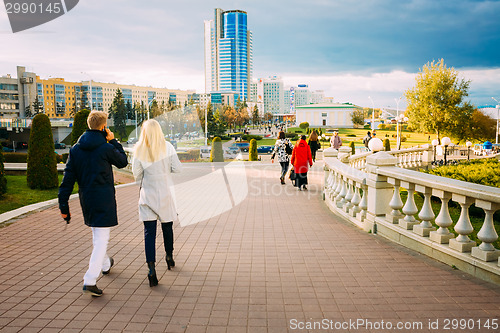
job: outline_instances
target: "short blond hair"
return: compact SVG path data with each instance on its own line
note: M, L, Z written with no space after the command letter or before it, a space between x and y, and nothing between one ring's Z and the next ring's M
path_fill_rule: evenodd
M106 125L108 116L108 113L101 111L91 111L87 119L87 123L89 128L94 130L99 129L103 126L101 125Z

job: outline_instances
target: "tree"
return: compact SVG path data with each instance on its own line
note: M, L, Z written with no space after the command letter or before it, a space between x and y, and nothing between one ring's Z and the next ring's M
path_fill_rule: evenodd
M0 199L6 193L7 189L7 181L5 176L4 163L4 158L2 150L0 148Z
M150 116L151 118L155 118L161 115L161 111L159 106L156 100L154 98L151 104L150 111Z
M464 129L463 133L463 137L460 137L461 141L466 139L471 140L486 141L488 140L493 141L496 135L496 120L487 115L480 111L481 110L475 109L472 114L471 120L468 127Z
M264 116L264 120L267 121L271 121L273 117L272 113L270 112L266 112Z
M126 117L127 111L121 90L118 88L115 95L114 99L110 108L110 114L112 115L114 122L114 127L116 132L122 141L126 134Z
M85 131L89 129L87 122L87 119L89 115L90 111L86 109L84 109L80 111L75 114L71 135L71 144L73 145L77 142L79 138Z
M390 142L391 141L387 138L385 138L383 142L384 147L384 151L391 151Z
M351 154L354 155L355 155L355 142L353 141L351 141L349 145L349 146L351 149Z
M220 138L219 137L215 137L212 142L212 146L210 156L210 162L224 162L223 151L222 142Z
M28 148L27 167L27 184L32 189L46 189L57 188L58 184L57 166L56 155L54 148L54 144L51 126L49 118L44 114L39 114L33 118Z
M363 126L365 117L364 116L364 110L360 108L356 108L351 114L351 120L355 128L356 128L359 126Z
M259 118L260 120L259 114L259 110L257 104L255 104L252 113L252 121L255 129L255 125L259 123Z
M135 119L135 115L134 108L133 108L131 103L130 100L127 100L126 107L126 115L127 119Z
M455 69L446 67L443 59L437 62L428 63L424 65L417 77L415 87L408 89L405 94L408 104L405 116L409 119L408 124L410 129L436 133L439 141L441 135L447 135L454 136L460 133L463 129L463 125L469 123L472 115L473 109L469 103L464 101L464 97L468 96L468 92L470 81L458 78L458 73Z
M309 123L307 122L303 122L299 124L299 127L302 129L307 129L309 127Z
M252 139L250 140L249 149L249 160L252 161L257 161L258 159L257 147L257 143L256 139Z

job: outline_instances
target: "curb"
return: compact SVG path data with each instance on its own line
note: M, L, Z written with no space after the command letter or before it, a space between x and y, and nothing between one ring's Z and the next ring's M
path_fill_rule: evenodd
M0 228L8 225L12 223L25 216L34 212L38 212L51 207L58 203L58 198L49 200L21 207L17 209L0 214ZM129 183L117 185L115 187L116 189L130 186L137 184L134 182ZM80 197L78 194L72 194L69 199L70 200Z

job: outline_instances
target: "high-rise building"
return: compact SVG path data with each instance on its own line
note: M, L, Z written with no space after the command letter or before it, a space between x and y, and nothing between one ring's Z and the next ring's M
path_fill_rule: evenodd
M225 11L216 7L214 20L209 20L204 22L205 34L205 92L237 92L242 100L248 100L250 83L252 78L252 34L247 27L247 13L240 10L233 10Z

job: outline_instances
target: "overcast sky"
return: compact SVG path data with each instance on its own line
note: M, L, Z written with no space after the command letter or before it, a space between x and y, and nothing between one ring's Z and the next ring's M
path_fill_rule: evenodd
M492 95L500 100L500 1L462 0L247 0L233 1L190 0L175 1L163 0L133 1L129 0L80 0L77 6L65 15L43 25L13 35L4 6L0 11L0 75L15 74L16 65L23 65L43 78L62 77L69 81L93 80L160 87L188 89L204 92L203 35L203 20L213 19L214 8L245 10L248 14L248 24L253 33L254 77L281 76L287 85L308 84L312 90L321 90L339 102L349 101L362 106L372 106L368 96L372 97L376 107L395 106L395 100L414 84L415 75L426 62L444 58L447 65L458 70L464 78L471 80L470 99L476 105L493 105Z

